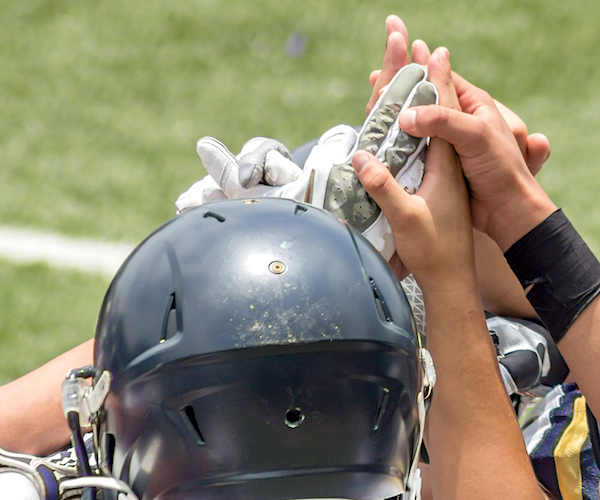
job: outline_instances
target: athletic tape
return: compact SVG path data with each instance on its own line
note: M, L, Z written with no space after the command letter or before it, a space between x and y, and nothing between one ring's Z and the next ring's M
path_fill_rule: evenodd
M594 299L600 292L600 263L561 210L559 209L536 227L511 246L505 254L506 259L527 293L527 297L554 340L558 342L581 313Z

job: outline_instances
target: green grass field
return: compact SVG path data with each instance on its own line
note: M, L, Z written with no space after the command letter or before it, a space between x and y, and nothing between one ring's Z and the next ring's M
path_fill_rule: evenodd
M566 3L556 0L419 1L415 2L316 0L289 2L230 0L131 0L127 2L111 0L2 0L0 8L0 224L54 230L67 235L136 242L173 214L176 196L204 173L195 153L195 140L204 135L215 135L236 152L249 137L267 134L295 148L338 122L361 124L370 90L366 77L381 64L385 38L384 19L393 12L404 18L412 37L422 38L433 46L443 44L450 49L453 68L516 111L534 131L545 132L554 150L540 177L542 184L576 224L593 248L600 252L600 205L596 201L600 180L595 171L600 151L600 63L596 50L600 43L600 11L592 0ZM106 283L103 279L39 266L21 266L0 262L0 382L5 382L93 335L96 315ZM307 41L303 53L291 57L285 47L292 37Z

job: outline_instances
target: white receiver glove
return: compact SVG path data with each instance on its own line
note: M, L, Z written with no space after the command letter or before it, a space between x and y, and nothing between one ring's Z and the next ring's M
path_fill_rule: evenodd
M424 152L427 140L410 136L399 128L397 117L403 109L411 106L437 103L437 92L434 86L426 80L426 70L418 65L412 64L401 69L382 94L359 132L347 125L338 125L322 135L307 159L303 170L293 163L291 155L282 143L264 138L256 138L246 143L237 158L216 138L204 137L197 142L197 151L212 181L205 178L181 195L175 204L180 211L220 198L281 197L304 201L328 210L363 233L380 253L389 260L395 251L391 230L380 209L361 186L351 164L352 155L357 149L368 150L387 166L400 184L409 192L414 193L421 183L424 171Z
M246 142L236 157L217 139L210 137L204 137L197 142L197 151L206 169L209 174L193 185L185 192L180 195L175 204L179 212L213 201L227 198L231 199L268 196L272 190L271 186L280 186L291 183L301 175L302 169L293 161L291 153L283 144L276 140L263 137L256 137Z

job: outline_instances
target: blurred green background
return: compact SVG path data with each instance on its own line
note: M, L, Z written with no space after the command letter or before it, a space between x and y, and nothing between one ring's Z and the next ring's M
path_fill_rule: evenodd
M406 21L410 35L450 49L453 68L517 112L532 130L546 133L554 151L539 178L554 200L565 210L597 253L600 249L600 205L596 200L600 182L595 170L600 151L600 68L597 48L600 44L600 11L595 1L515 0L397 2L378 0L305 0L301 2L258 0L127 0L1 0L0 15L0 224L60 232L65 235L135 243L174 214L175 197L204 173L195 153L195 140L204 135L215 135L236 152L248 138L258 135L273 136L294 148L339 122L361 124L370 90L367 75L381 64L385 39L384 21L388 14L396 13ZM97 312L108 281L100 276L0 261L0 383L15 377L93 335Z

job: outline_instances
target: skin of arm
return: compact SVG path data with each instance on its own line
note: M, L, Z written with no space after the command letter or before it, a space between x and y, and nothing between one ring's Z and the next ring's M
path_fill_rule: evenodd
M352 161L362 184L383 210L393 230L399 258L414 275L422 289L428 318L428 347L433 357L438 380L428 418L429 451L433 494L436 500L450 498L471 499L524 499L543 498L528 458L514 414L499 375L495 352L488 333L478 293L468 195L460 164L448 142L433 139L428 152L425 175L422 185L416 195L409 195L400 188L384 166L366 152L358 152ZM451 76L447 51L439 48L428 61L430 79L440 91L441 104L458 107Z
M61 394L61 384L69 370L90 364L93 358L94 340L92 339L54 359L37 369L5 385L0 387L0 447L12 451L42 456L50 454L68 445L70 438L68 426L62 411Z
M479 291L483 307L487 311L503 317L527 318L536 318L537 314L527 299L525 293L518 280L510 268L503 254L494 241L484 233L474 230L473 232L475 253L475 260Z
M598 382L600 378L600 332L600 297L597 297L581 314L575 321L557 345L565 360L571 369L570 375L576 380L590 407L597 419L600 414L600 392L598 388Z

